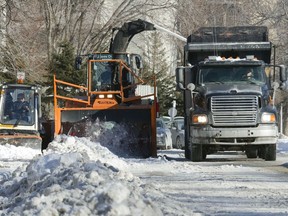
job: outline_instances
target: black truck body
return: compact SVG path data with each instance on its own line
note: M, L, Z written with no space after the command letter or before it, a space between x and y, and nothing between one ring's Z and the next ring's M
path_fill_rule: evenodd
M262 158L266 160L276 160L276 144L278 136L278 117L273 98L275 89L286 80L285 66L270 65L272 45L268 40L268 30L265 26L254 27L244 26L242 27L223 27L201 28L187 38L187 43L184 48L185 66L177 68L176 72L177 84L177 89L184 91L185 137L185 157L193 161L200 161L205 159L207 155L219 151L245 151L248 158Z

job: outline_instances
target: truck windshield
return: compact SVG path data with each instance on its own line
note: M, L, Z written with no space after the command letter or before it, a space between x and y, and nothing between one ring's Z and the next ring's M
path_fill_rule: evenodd
M245 82L257 84L263 84L265 81L265 73L263 67L259 66L245 66L241 65L241 66L208 66L202 67L200 68L199 79L200 84L211 83L222 83L241 82Z
M1 108L0 117L0 123L2 124L25 125L32 125L35 123L34 94L34 90L30 89L16 88L6 88L1 92L0 103L0 110Z

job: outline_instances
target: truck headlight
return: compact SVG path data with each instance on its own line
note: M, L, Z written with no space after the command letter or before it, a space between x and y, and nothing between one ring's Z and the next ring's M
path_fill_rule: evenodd
M192 123L195 124L207 124L208 122L208 118L206 114L196 114L192 116Z
M261 121L263 123L274 123L276 122L276 118L275 114L271 113L264 112L263 114L262 112Z

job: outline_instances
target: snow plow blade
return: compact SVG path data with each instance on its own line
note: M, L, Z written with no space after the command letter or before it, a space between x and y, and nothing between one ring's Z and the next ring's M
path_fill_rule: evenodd
M0 137L0 144L3 145L8 144L16 146L20 146L27 147L37 150L41 150L42 142L42 137L41 139L40 135L34 134L23 134L19 133L17 134L1 134Z
M61 110L61 133L79 137L86 137L96 142L100 142L100 144L106 147L118 156L127 157L137 157L146 158L152 156L156 156L156 146L152 137L153 129L151 115L151 109L147 108L138 109L140 107L117 107L117 109L97 110Z

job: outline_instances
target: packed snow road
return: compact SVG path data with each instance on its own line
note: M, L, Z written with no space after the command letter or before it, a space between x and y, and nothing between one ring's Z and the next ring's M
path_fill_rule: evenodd
M220 155L210 155L205 162L191 162L184 159L184 152L176 150L160 151L158 155L165 155L169 161L164 168L164 165L151 164L149 168L133 170L134 175L139 176L141 180L147 184L152 184L158 191L150 192L150 196L154 193L157 198L158 194L162 194L163 198L156 201L166 215L256 215L288 215L288 168L287 155L279 153L277 161L267 162L261 159L247 159L245 155L240 153L227 153Z
M35 215L43 216L50 215L108 215L112 216L127 215L157 216L164 215L188 216L211 215L253 216L260 215L288 215L288 139L282 140L277 147L277 160L268 162L260 159L247 159L245 155L236 152L219 155L209 155L205 162L192 162L184 159L184 151L175 149L159 151L157 158L137 159L120 157L115 150L113 154L103 143L112 143L104 140L101 144L90 139L65 136L58 136L49 146L42 155L27 148L7 145L0 145L0 215L22 215L26 216ZM119 149L118 146L114 146L114 150Z

